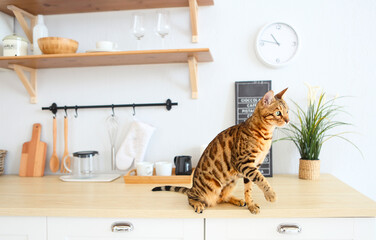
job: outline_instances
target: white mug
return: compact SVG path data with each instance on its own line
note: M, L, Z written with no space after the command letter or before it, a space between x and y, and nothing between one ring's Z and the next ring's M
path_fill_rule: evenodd
M117 48L117 44L113 42L109 41L97 41L96 44L96 48L102 50L115 50Z
M136 164L137 174L139 176L152 176L153 174L153 163L147 162L139 162Z
M156 175L161 176L171 176L172 174L172 163L170 162L157 162L155 163L156 167Z

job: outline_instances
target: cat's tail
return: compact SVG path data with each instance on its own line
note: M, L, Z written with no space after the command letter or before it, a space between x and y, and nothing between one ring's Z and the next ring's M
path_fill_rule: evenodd
M168 191L177 192L185 194L187 194L187 191L190 189L186 187L172 186L159 186L161 187L156 187L151 190L154 191Z

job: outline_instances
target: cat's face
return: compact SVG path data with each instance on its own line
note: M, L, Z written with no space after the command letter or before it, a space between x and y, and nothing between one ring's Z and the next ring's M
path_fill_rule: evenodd
M262 99L260 101L260 113L265 122L271 125L281 127L289 123L289 109L286 103L283 99L283 95L287 90L287 88L275 95L273 91L272 90L266 93Z

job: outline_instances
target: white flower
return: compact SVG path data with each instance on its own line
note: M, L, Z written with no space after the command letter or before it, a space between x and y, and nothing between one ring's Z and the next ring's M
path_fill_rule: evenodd
M321 94L322 96L323 94L322 105L325 104L326 100L326 93L325 95L323 91Z
M315 103L316 99L316 95L318 91L321 88L318 86L312 86L306 82L305 83L305 84L308 88L307 101L308 99L308 105L311 105Z

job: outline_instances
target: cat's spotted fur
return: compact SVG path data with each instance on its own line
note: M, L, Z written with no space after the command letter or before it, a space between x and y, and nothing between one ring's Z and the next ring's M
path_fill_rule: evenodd
M279 128L289 122L287 103L283 100L283 96L287 88L274 96L273 91L268 91L258 103L252 116L244 122L229 128L218 134L210 143L201 157L194 174L192 188L170 186L156 187L152 191L172 191L184 193L188 196L189 203L197 213L202 213L205 208L221 203L229 203L239 206L247 206L250 211L255 214L259 213L259 206L253 200L251 195L252 189L252 184L255 183L264 193L266 200L272 202L276 201L276 195L267 181L258 169L263 161L269 150L271 145L273 131L277 125ZM244 189L245 201L232 196L231 193L236 184L237 179L242 177L244 178Z

